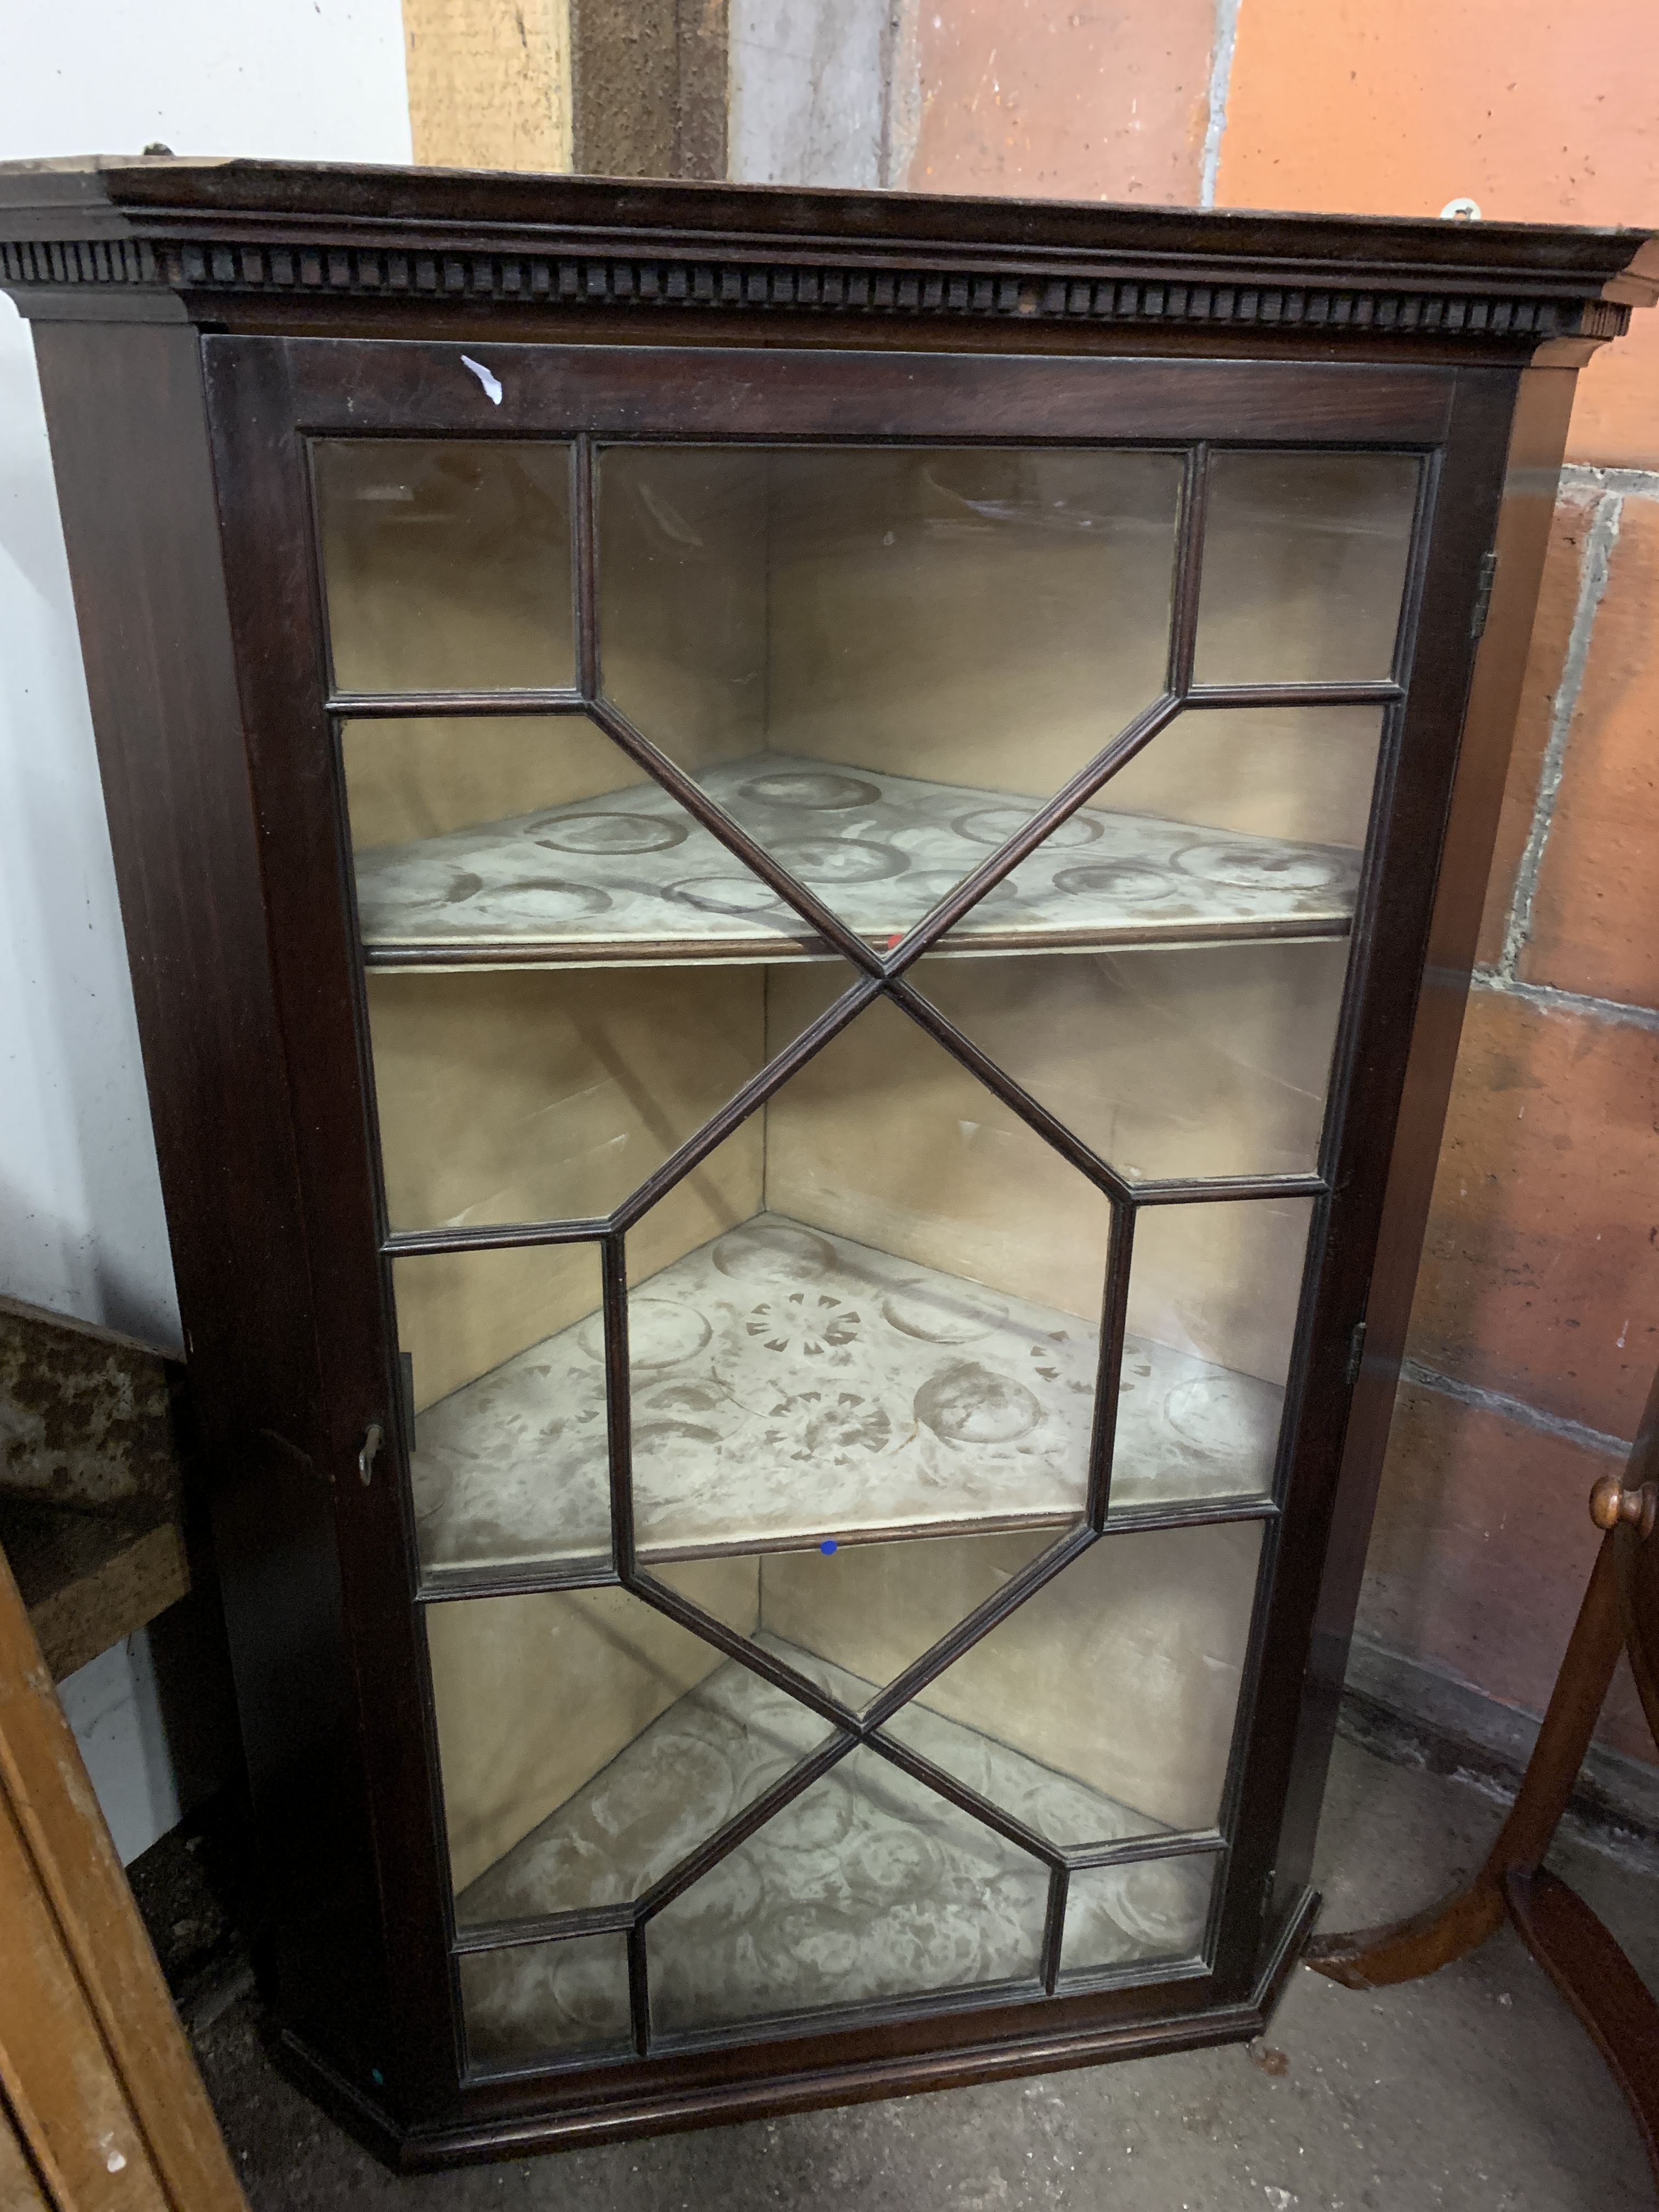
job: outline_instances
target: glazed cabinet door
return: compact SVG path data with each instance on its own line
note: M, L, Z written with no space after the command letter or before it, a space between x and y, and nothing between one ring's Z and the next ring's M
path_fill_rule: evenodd
M219 339L205 348L259 811L270 835L273 957L288 1004L331 1403L362 1465L337 1502L385 1893L419 2039L471 2079L561 2067L599 2082L710 2042L869 2033L878 2021L1065 2018L1211 1981L1218 1944L1255 1958L1284 1763L1467 671L1467 623L1414 663L1425 576L1472 582L1492 509L1459 491L1453 371Z

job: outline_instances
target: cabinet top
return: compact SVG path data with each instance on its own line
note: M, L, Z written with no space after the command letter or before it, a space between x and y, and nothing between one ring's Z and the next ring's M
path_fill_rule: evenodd
M161 157L98 156L0 165L0 284L26 314L77 319L203 321L246 328L375 326L435 312L673 311L878 322L1101 326L1165 340L1267 336L1324 346L1335 337L1523 352L1558 339L1597 342L1624 331L1631 307L1659 300L1659 234L1640 229L1239 211L469 171Z

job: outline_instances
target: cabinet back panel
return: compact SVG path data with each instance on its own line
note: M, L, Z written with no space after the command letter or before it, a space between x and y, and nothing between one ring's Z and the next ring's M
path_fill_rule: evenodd
M1107 1199L897 1008L880 1002L867 1010L775 1094L767 1113L765 1203L770 1211L1098 1323L1109 1221ZM1236 1370L1282 1382L1301 1277L1308 1206L1254 1204L1161 1208L1142 1217L1143 1255L1132 1280L1129 1328ZM1031 973L1025 1018L1043 1048L1034 1095L1080 1093L1096 1122L1116 1113L1114 1054L1066 1012L1077 981L1066 958L1018 963ZM1305 1099L1269 1085L1213 1107L1215 1142L1235 1158L1238 1139L1227 1118L1241 1101L1258 1114L1263 1158L1307 1116ZM1006 962L951 962L951 1012L969 1034L994 1028ZM1179 1101L1182 1082L1213 1087L1218 1035L1224 1036L1224 1007L1212 1006L1213 1034L1201 1024L1175 1042L1163 1096ZM793 997L823 991L811 969L775 970L771 1008L792 1035L802 1018ZM1125 1109L1140 1110L1135 1092L1124 1091ZM1198 958L1228 958L1231 947Z
M575 1244L450 1253L395 1259L392 1272L399 1348L412 1358L416 1411L425 1409L524 1350L597 1311L601 1296L597 1247Z
M1309 1172L1315 1170L1349 946L1346 938L1018 957L924 957L912 972L916 988L1026 1091L1106 1160L1132 1179Z
M598 457L596 497L601 690L642 732L692 774L758 752L766 742L766 455L751 452L651 447L609 448Z
M916 1701L1166 1826L1201 1829L1216 1822L1247 1645L1260 1545L1258 1523L1110 1537L1088 1550L920 1693ZM760 1563L761 1626L875 1684L891 1680L920 1650L944 1635L1032 1555L1030 1538L1009 1534L844 1547L828 1559L815 1553L778 1554Z
M763 969L715 966L655 970L371 971L367 981L390 1222L397 1228L599 1217L611 1211L762 1067L763 1054Z
M864 1012L775 1095L767 1115L766 1204L772 1212L1097 1322L1109 1225L1108 1201L909 1018L881 1000ZM822 991L811 971L777 970L771 995L775 1018L799 1026L793 995Z
M468 1601L431 1607L427 1620L453 1885L459 1892L599 1771L662 1712L724 1662L716 1649L619 1589L607 1588ZM757 1562L738 1559L709 1562L683 1571L714 1611L758 1618Z
M1162 1206L1145 1211L1138 1217L1127 1312L1130 1332L1280 1386L1286 1382L1314 1203L1310 1198Z
M1265 837L1358 849L1365 842L1382 720L1381 709L1363 706L1190 710L1180 716L1113 776L1088 805L1099 811L1135 813L1229 830L1247 837Z
M569 445L544 442L489 444L455 440L324 440L313 449L335 690L357 691L567 686L574 680Z
M712 967L655 971L369 973L368 982L388 1211L396 1227L604 1216L763 1065L764 970ZM417 1406L427 1405L596 1309L596 1272L578 1248L548 1247L422 1258L397 1265L401 1346L414 1354ZM763 1137L757 1117L720 1147L636 1233L652 1272L758 1209Z
M1386 679L1392 672L1422 464L1416 457L1371 453L1222 452L1212 457L1194 678L1200 684Z
M644 772L593 725L580 716L352 720L343 725L342 748L353 850L407 843L614 793L648 781Z
M773 749L880 772L1047 797L1164 690L1181 462L1173 454L1085 451L1048 453L960 450L780 453L772 458L768 742Z

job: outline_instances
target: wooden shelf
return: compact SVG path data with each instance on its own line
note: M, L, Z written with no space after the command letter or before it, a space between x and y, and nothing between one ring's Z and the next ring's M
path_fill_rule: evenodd
M1099 1339L1092 1323L767 1212L686 1255L635 1289L629 1303L635 1514L641 1559L663 1560L960 1532L985 1533L1073 1522L1084 1507ZM610 1521L601 1316L595 1315L520 1354L418 1415L413 1472L422 1560L428 1569L547 1565L609 1554ZM1127 1506L1261 1496L1269 1490L1282 1402L1279 1388L1133 1335L1125 1344L1113 1487L1114 1504Z
M653 2017L670 2029L890 1995L896 1970L921 1987L1036 1980L1047 1899L1046 1872L1036 1860L867 1750L845 1759L647 1926ZM636 1897L830 1733L811 1711L731 1661L680 1698L457 1899L462 1926L605 1905ZM476 2056L505 2062L538 2048L620 2039L629 2024L620 1938L555 1948L531 1946L471 1956L462 1962L470 2038ZM1163 1832L1164 1825L960 1723L913 1705L904 1740L949 1771L975 1772L991 1801L1042 1832L1081 1832L1100 1844ZM1211 1881L1208 1860L1165 1859L1127 1863L1098 1876L1070 1936L1080 1954L1121 1966L1198 1950ZM856 1708L872 1685L773 1635L760 1635L763 1646ZM806 1858L814 1885L805 1897L788 1879Z
M179 1519L150 1506L103 1513L9 1495L0 1497L0 1541L28 1613L30 1623L55 1680L62 1680L113 1644L134 1633L190 1591L191 1578Z
M366 958L372 965L779 960L822 955L824 943L654 782L410 844L368 848L356 855L358 901ZM1151 817L1083 810L1068 819L951 933L952 950L1018 951L1346 933L1353 910L1359 855L1350 849L1253 837ZM883 946L914 925L1031 817L1036 801L769 753L710 771L702 787L758 842L870 943Z

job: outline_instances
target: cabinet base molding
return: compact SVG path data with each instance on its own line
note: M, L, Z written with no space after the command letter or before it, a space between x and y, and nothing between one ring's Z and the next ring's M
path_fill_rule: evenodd
M406 2127L301 2037L288 2030L272 2040L272 2056L283 2072L393 2171L409 2174L750 2120L1253 2040L1265 2033L1311 1930L1321 1902L1317 1892L1305 1888L1292 1900L1256 1985L1244 2002L1203 2006L1178 2018L1145 2016L1005 2042L988 2014L983 2041L837 2062L824 2051L829 2038L793 2039L821 2054L797 2069L775 2068L733 2081L731 2049L717 2055L726 2081L618 2094L570 2105L560 2112L527 2118L503 2106L456 2116L437 2125Z

